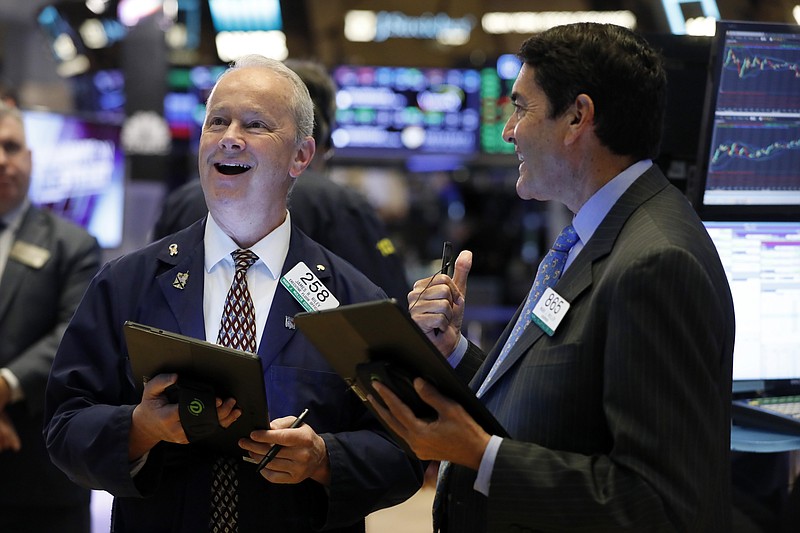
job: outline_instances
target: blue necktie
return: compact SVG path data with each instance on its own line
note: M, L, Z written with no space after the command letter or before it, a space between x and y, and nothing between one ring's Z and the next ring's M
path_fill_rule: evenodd
M572 225L568 225L562 231L540 264L534 281L527 298L524 307L501 352L479 390L477 394L480 398L492 380L497 370L532 319L533 310L545 289L554 286L562 274L570 250L579 238Z

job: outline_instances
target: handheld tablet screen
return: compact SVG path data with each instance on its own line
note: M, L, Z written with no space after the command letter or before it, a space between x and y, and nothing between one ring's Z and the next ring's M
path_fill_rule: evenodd
M406 310L393 300L376 301L342 306L337 308L313 313L301 313L295 316L295 324L325 357L332 366L363 400L369 392L378 398L372 391L371 381L377 379L388 386L421 418L431 419L435 414L430 407L419 399L411 384L414 378L421 377L432 384L442 393L460 404L488 433L504 437L509 436L499 423L455 372L426 336L413 321Z
M242 451L238 444L239 439L248 435L254 429L267 429L269 424L266 395L261 362L257 355L232 349L202 340L132 322L125 322L124 329L134 380L138 389L142 390L146 381L160 373L175 373L179 375L178 390L167 392L177 402L181 395L180 384L184 384L183 396L196 402L186 416L192 417L208 408L206 404L210 403L210 411L217 417L212 397L235 398L243 413L232 425L225 429L209 427L209 419L197 422L202 428L202 437L190 440L202 446L207 446L222 452L241 455ZM199 390L211 391L209 395L193 394ZM186 395L186 384L191 384L192 394ZM182 423L187 430L187 424L182 411Z

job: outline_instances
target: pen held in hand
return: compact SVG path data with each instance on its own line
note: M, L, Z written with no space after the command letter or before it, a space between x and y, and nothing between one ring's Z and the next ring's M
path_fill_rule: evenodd
M259 472L278 455L278 452L284 447L279 444L274 444L268 451L267 453L258 464L256 471ZM290 427L290 429L301 427L309 409L305 409L295 420Z
M452 278L454 272L453 251L453 244L449 241L444 241L443 250L440 272L451 277ZM434 335L438 336L440 332L439 328L434 328Z

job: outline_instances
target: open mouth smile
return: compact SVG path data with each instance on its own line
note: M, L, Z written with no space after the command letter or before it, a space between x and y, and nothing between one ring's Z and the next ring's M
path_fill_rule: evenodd
M237 175L247 171L252 167L245 164L239 164L215 163L214 166L218 172L224 175Z

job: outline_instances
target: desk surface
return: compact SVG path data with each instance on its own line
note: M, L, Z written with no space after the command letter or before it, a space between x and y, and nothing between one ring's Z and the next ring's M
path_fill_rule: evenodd
M735 451L767 453L770 452L782 452L796 450L800 450L800 436L778 433L771 431L758 429L747 427L731 425L731 450Z

